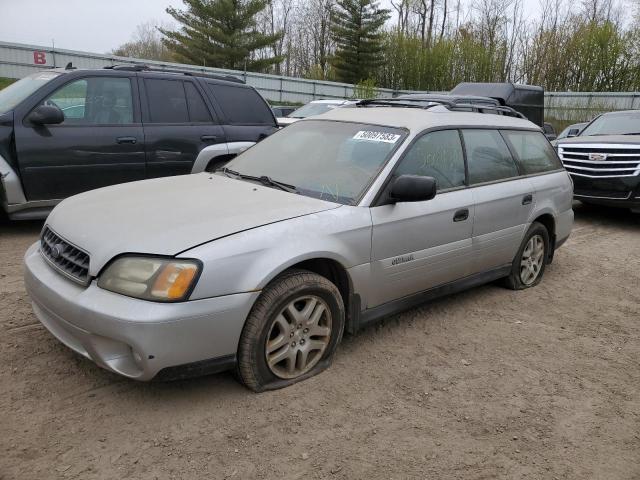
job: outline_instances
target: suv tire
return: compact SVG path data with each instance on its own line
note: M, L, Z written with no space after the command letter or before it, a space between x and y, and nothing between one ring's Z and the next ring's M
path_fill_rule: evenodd
M244 385L256 392L281 388L318 374L331 364L335 351L342 337L345 320L344 304L338 288L326 278L305 270L291 270L276 278L264 289L249 314L241 335L237 357L237 375Z
M513 261L510 275L505 280L505 287L515 290L519 290L536 286L542 279L549 257L550 242L548 232L545 226L535 221L529 228L519 249Z

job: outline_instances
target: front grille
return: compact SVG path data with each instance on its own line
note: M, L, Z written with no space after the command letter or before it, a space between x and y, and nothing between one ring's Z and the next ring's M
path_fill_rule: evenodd
M40 249L43 256L54 268L64 275L80 284L86 285L90 282L89 271L89 255L85 252L66 241L59 236L47 226L44 229L41 236Z
M567 171L573 175L594 178L628 177L640 175L640 149L633 145L588 145L567 144L558 148L559 157Z

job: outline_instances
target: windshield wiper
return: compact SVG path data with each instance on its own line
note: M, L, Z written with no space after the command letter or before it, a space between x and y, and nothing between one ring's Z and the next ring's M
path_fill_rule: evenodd
M640 132L631 132L629 133L624 133L621 135L640 135Z
M278 188L284 191L292 193L297 193L296 187L273 179L268 176L255 176L243 174L228 168L224 167L216 170L217 173L219 171L232 178L237 178L260 182L264 185Z

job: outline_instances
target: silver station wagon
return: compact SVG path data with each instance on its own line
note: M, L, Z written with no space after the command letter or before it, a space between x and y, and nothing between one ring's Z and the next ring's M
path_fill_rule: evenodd
M344 332L354 332L373 321L430 299L499 279L512 290L536 286L558 247L568 238L573 222L571 180L539 127L524 119L504 114L505 110L463 111L464 106L431 104L417 108L391 101L362 102L355 107L339 109L289 126L239 155L219 172L135 182L91 191L63 200L48 217L39 240L25 253L25 281L37 317L62 343L106 369L136 380L164 379L234 369L244 385L255 391L279 388L313 375L328 367Z

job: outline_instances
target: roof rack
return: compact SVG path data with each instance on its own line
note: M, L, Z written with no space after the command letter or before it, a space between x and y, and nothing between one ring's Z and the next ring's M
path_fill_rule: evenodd
M354 105L357 107L367 107L371 106L378 107L390 106L408 108L417 108L426 110L438 106L443 106L451 111L471 111L477 113L488 113L505 115L524 119L528 119L523 114L510 107L485 104L457 103L451 101L436 99L411 99L407 98L399 99L392 99L373 99L363 100Z
M211 74L202 72L174 69L153 67L145 64L119 64L117 65L105 66L104 69L107 69L123 71L146 72L171 73L189 76L195 76L244 84L245 81L233 75Z

